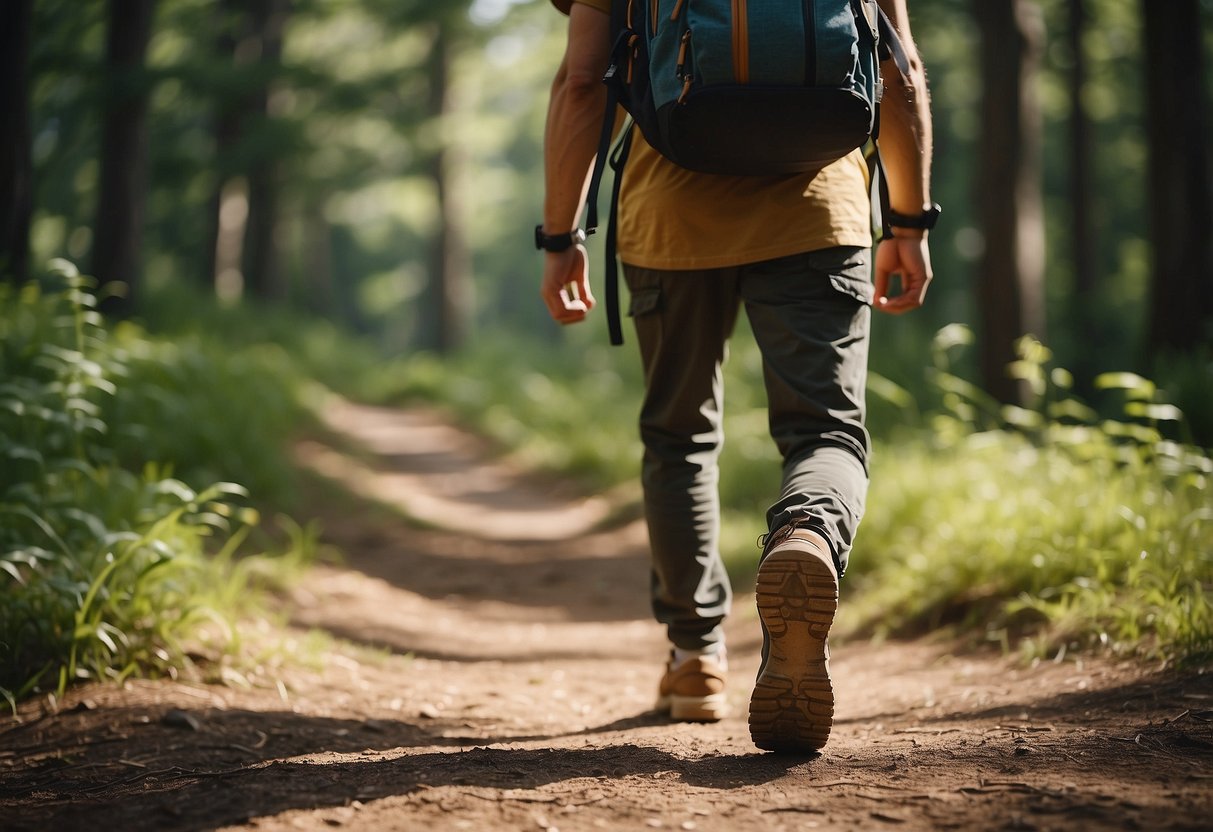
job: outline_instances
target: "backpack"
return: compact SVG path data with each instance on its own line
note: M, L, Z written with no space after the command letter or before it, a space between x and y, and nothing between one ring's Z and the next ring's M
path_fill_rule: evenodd
M909 74L908 62L890 22L873 0L612 0L610 62L603 79L609 92L598 154L591 180L587 234L597 227L597 195L608 158L615 173L606 243L607 253L606 285L608 322L612 344L622 344L618 305L615 222L621 173L629 152L633 124L653 148L679 166L706 173L738 175L784 175L816 171L876 138L879 127L878 107L883 90L879 66L882 58L892 56L903 73ZM617 105L632 117L613 156L611 147Z

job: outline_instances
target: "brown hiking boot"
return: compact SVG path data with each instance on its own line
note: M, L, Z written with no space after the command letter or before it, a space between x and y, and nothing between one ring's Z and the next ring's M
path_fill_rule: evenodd
M674 721L715 722L727 716L726 678L724 666L713 655L687 659L671 670L673 659L667 664L667 670L660 682L658 700L655 707L660 712L668 712Z
M764 635L763 659L750 703L749 724L753 742L760 748L776 752L805 753L816 751L826 745L832 726L834 699L829 671L827 636L838 606L838 578L832 556L816 533L788 525L769 537L756 579L756 601Z

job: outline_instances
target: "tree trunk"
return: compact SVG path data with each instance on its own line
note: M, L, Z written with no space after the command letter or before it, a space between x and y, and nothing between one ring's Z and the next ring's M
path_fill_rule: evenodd
M95 222L92 270L103 296L102 309L118 315L129 313L140 279L140 259L144 216L148 147L146 123L148 96L144 66L145 55L151 32L155 0L108 0L106 71L107 93L103 117L98 202ZM127 288L118 296L105 298L107 292L123 285Z
M271 144L261 143L268 150L259 154L247 172L248 192L248 216L244 246L245 285L252 296L263 299L279 299L284 296L276 238L279 216L280 167L276 160L276 149ZM245 126L264 129L272 117L271 106L272 86L280 68L285 24L289 11L289 0L257 0L251 4L253 29L260 44L260 77L245 114L247 120Z
M466 247L458 185L459 153L457 143L451 140L449 122L452 114L450 69L452 57L451 39L444 22L436 27L429 65L429 114L436 136L429 164L429 174L433 182L439 221L430 247L426 304L428 314L424 315L422 339L425 345L445 354L458 349L466 340L471 294L469 283L470 259Z
M225 235L222 217L225 191L233 174L232 163L240 134L239 119L239 104L234 100L230 90L224 89L215 94L212 122L214 153L212 164L214 183L211 199L208 253L201 275L202 284L219 293L223 284L225 271L231 269L240 270L239 258L231 255L230 234ZM226 63L230 67L235 65L243 13L243 3L239 0L220 0L216 7L216 35L214 45L216 62ZM243 223L240 230L242 239Z
M1076 300L1080 309L1088 308L1096 293L1095 241L1092 222L1091 197L1093 191L1091 126L1084 99L1084 91L1088 74L1088 65L1083 42L1087 27L1087 0L1068 0L1070 49L1073 63L1069 79L1069 92L1071 116L1070 145L1070 168L1071 240Z
M29 277L29 234L33 200L30 124L30 79L29 61L33 0L9 0L0 16L0 112L6 115L0 123L0 279L21 283Z
M995 398L1011 404L1027 401L1027 390L1007 373L1008 364L1016 359L1015 342L1027 333L1043 340L1045 319L1043 289L1044 257L1044 232L1041 187L1042 120L1035 85L1043 44L1043 20L1034 0L973 0L972 8L980 30L983 92L977 199L985 241L978 288L980 363L984 386Z
M1147 345L1150 356L1166 350L1184 351L1213 340L1213 200L1204 72L1200 0L1171 0L1164 13L1142 0L1141 7L1144 26L1147 106L1146 119L1149 145L1148 184L1149 224L1152 254Z

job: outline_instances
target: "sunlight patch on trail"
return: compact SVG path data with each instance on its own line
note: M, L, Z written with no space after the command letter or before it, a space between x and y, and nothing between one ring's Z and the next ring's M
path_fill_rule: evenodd
M295 455L303 466L345 487L355 495L380 502L428 525L490 540L557 541L588 534L609 517L612 508L608 500L596 496L572 501L565 495L546 495L506 465L485 459L484 448L476 438L445 423L437 414L424 410L403 410L366 406L335 398L320 413L324 426L352 450L340 450L322 442L310 440L299 443Z

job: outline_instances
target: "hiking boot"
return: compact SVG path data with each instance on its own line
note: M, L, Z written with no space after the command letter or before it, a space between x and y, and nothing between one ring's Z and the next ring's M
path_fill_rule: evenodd
M833 559L823 540L813 532L790 525L769 536L756 578L756 600L764 637L763 657L750 703L749 724L753 743L761 749L779 752L806 753L819 750L826 744L832 727L834 697L829 673L827 636L838 606L838 578Z
M722 720L728 713L725 668L715 655L690 657L675 666L672 656L667 666L667 670L659 684L659 697L655 707L658 712L668 712L671 719L678 721L711 722Z

